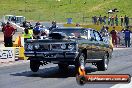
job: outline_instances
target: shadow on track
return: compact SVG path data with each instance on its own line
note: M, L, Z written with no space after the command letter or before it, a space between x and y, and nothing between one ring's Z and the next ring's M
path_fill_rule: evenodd
M72 66L70 66L68 70L64 72L63 72L60 70L59 70L58 66L54 67L53 67L41 69L40 68L38 72L26 71L19 73L14 73L9 75L15 76L19 76L34 77L49 78L62 78L75 77L76 73L75 72L75 68ZM96 68L88 67L87 66L86 71L87 74L90 73L97 71L97 69Z

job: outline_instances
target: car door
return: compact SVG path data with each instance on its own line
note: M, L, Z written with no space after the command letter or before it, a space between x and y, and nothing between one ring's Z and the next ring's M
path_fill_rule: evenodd
M103 55L104 57L106 47L101 36L98 31L94 31L95 37L95 41L93 45L96 47L91 49L94 51L93 56L94 54L94 58L99 59L103 58Z
M92 44L90 40L90 30L83 30L80 34L82 35L80 35L82 39L79 41L82 42L81 45L83 49L85 47L87 51L87 59L91 59L92 57L91 58L92 54L91 56L92 51L91 53L92 48Z
M87 52L87 59L91 59L92 57L92 48L93 40L91 43L91 35L94 36L91 32L91 30L87 30L87 48L86 46Z
M96 40L96 36L95 38L94 30L90 30L90 39L91 51L91 57L90 55L91 58L89 59L96 59L96 52L98 51L96 45L95 46Z

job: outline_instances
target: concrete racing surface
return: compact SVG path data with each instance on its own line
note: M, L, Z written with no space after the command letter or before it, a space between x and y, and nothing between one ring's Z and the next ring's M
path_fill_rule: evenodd
M75 70L73 66L70 66L69 71L66 73L60 72L57 65L53 64L49 64L44 66L41 66L39 71L35 73L31 72L30 68L29 67L29 62L25 62L27 63L22 63L18 64L10 65L0 67L0 88L111 88L132 88L132 84L131 83L129 84L86 84L82 86L81 86L77 84L75 76L74 71ZM115 48L113 53L113 57L110 61L108 70L106 71L97 71L97 68L94 66L90 64L87 64L87 74L128 74L132 75L132 48Z

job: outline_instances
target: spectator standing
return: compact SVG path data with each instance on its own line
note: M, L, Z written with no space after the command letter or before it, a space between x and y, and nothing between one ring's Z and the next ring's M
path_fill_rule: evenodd
M4 36L4 43L5 47L12 47L13 46L12 39L13 35L15 34L15 30L12 25L8 22L7 23L3 30Z
M104 38L108 33L108 31L106 27L104 25L100 31L101 34Z
M99 25L99 17L97 17L97 25Z
M124 19L121 15L120 20L121 18L121 26L123 26L123 23Z
M129 24L129 17L127 15L126 20L126 25L128 28Z
M120 45L124 45L124 27L122 30L118 32L118 37L119 43Z
M93 18L94 24L97 24L97 17L95 15Z
M108 25L110 25L111 21L111 17L108 17Z
M113 46L114 44L117 48L117 30L116 32L115 27L112 28L114 29L110 32L112 39Z
M114 16L112 16L111 18L112 24L111 22L111 26L114 26Z
M118 16L116 14L115 21L116 26L118 26Z
M102 24L103 20L100 14L99 19L100 24Z
M124 26L126 26L127 20L127 16L125 14L124 19Z
M131 30L130 32L129 27L128 25L125 31L124 30L125 38L125 45L126 47L130 47L130 36Z
M104 16L103 19L104 25L106 25L106 16Z
M55 28L57 28L56 21L52 21L52 25L49 29L50 31Z

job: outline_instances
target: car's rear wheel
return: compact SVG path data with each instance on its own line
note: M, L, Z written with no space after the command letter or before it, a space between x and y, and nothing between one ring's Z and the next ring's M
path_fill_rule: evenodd
M33 72L37 72L38 71L40 66L40 62L39 61L31 60L30 61L30 68Z
M97 61L97 65L98 71L104 71L108 69L108 66L109 60L107 56L108 55L104 55L103 60L102 60L98 62Z

